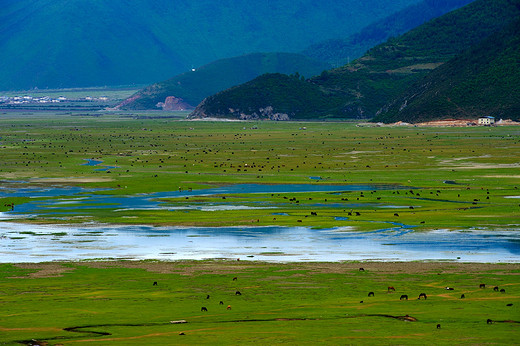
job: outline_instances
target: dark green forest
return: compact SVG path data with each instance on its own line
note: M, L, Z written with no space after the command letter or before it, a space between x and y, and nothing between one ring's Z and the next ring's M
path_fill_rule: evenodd
M212 117L226 117L233 116L239 118L245 114L249 118L257 118L264 119L269 117L261 110L276 104L276 113L286 114L289 118L308 119L315 118L317 114L323 114L330 105L330 100L317 88L303 79L299 74L290 75L275 73L262 75L249 82L245 83L238 87L231 88L209 97L192 113L191 118L204 117L208 114Z

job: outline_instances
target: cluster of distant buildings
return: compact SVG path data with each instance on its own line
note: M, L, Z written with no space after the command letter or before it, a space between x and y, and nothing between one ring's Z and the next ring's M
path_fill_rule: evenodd
M67 100L64 98L52 98L48 96L39 97L27 96L0 96L0 104L17 105L23 104L46 103L57 103Z
M0 104L7 105L37 104L43 104L54 103L67 102L76 101L74 102L83 101L107 101L109 98L104 96L100 97L91 97L89 96L76 99L70 99L63 96L56 97L44 96L38 97L30 96L24 95L26 96L0 96Z

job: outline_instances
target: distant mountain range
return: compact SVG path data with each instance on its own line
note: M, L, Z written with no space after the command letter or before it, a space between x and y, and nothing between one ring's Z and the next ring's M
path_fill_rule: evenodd
M300 54L288 53L255 53L238 57L221 59L188 72L183 73L163 82L156 83L143 89L121 104L118 108L125 109L158 109L157 105L165 102L167 97L174 97L180 101L184 102L183 107L195 107L206 97L236 85L244 83L260 75L267 73L299 74L309 77L316 75L330 68L329 64L317 61Z
M303 52L313 60L295 54L279 53L253 54L230 58L221 59L197 69L193 72L186 72L163 82L159 82L145 88L121 104L120 109L157 109L157 104L167 109L183 109L191 105L196 106L206 97L228 88L248 81L264 73L277 73L292 74L296 72L307 77L312 77L331 67L337 61L346 61L348 56L358 57L368 49L392 36L405 32L432 18L468 3L474 0L425 0L419 3L409 6L398 12L371 24L357 33L344 40L328 40L323 43L314 45ZM175 100L175 105L165 101L168 96L170 101ZM319 61L328 61L331 65Z
M257 52L300 52L311 44L334 38L345 37L358 31L370 23L415 3L420 0L332 0L328 1L300 0L257 1L213 0L112 0L108 1L60 0L3 0L0 7L0 90L118 85L153 83L220 59Z
M299 98L294 96L293 106L285 99L282 103L280 96L265 94L261 89L266 79L265 75L243 85L222 92L207 99L197 107L192 116L196 117L207 116L234 117L261 114L260 109L270 108L272 113L284 113L291 119L308 118L307 110L316 110L313 118L373 118L379 110L400 97L415 82L421 79L438 67L482 42L487 38L514 22L520 15L520 0L477 0L475 2L430 21L398 37L390 39L386 42L371 49L363 56L352 63L337 69L327 71L306 81L310 86L305 88L307 106L303 110ZM300 80L289 80L285 77L271 76L269 80L270 86L276 84L275 79L280 77L280 83L293 83L295 90L303 89ZM242 100L235 105L230 100ZM325 100L327 106L320 109ZM251 90L257 90L255 95ZM309 95L316 95L312 99Z

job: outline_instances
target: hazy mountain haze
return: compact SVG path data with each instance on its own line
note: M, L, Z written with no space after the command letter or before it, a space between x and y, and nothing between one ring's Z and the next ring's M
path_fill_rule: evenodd
M299 52L314 43L333 38L341 38L356 32L367 24L419 1L415 0L336 0L326 1L304 0L264 0L260 1L210 0L110 0L3 0L0 9L0 90L14 89L152 83L218 59L254 52Z

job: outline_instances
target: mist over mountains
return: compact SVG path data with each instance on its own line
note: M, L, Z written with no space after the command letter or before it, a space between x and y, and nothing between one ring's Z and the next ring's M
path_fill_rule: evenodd
M315 43L330 39L345 37L358 31L370 23L420 1L416 0L367 0L362 2L354 0L317 1L311 0L245 1L223 0L219 1L207 0L188 1L178 0L113 0L109 1L53 0L4 0L0 13L0 90L133 84L148 84L162 80L218 59L256 52L298 52Z
M310 45L302 53L317 60L328 62L336 67L343 65L360 57L369 49L378 44L382 43L388 39L403 34L412 29L432 19L468 4L475 0L425 0L411 5L378 21L372 23L360 31L345 38L328 40Z

